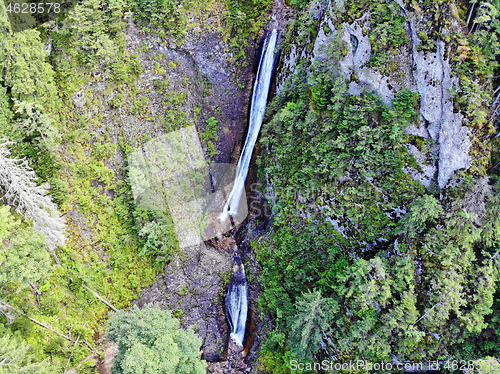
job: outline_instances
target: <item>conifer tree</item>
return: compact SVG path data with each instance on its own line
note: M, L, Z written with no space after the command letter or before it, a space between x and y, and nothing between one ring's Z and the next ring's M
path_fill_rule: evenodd
M0 374L22 373L25 374L49 374L53 372L48 361L38 362L35 361L29 344L9 334L5 334L0 337Z
M7 205L0 208L0 285L9 286L17 292L28 287L30 283L45 282L52 271L52 267L49 254L45 249L47 245L45 237L39 232L31 228L24 228L20 227L20 222L15 220L9 212Z
M326 339L335 313L338 312L338 306L335 300L328 298L324 298L318 290L304 294L296 303L297 314L293 318L292 328L290 334L294 355L301 360L312 360L314 355L321 349L321 343L323 339Z

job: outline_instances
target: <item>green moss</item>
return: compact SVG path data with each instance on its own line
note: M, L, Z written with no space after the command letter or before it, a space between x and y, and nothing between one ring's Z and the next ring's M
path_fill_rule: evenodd
M183 285L180 289L175 292L180 296L185 296L187 294L188 290L187 286L185 285Z
M155 80L153 81L153 85L157 93L164 91L168 89L170 85L170 83L169 81L165 79L166 80Z
M109 101L109 103L113 108L117 108L121 107L125 103L125 99L123 95L119 92Z
M145 96L141 96L140 100L137 101L137 100L133 102L133 103L129 109L129 113L132 114L140 114L144 115L148 112L149 98Z

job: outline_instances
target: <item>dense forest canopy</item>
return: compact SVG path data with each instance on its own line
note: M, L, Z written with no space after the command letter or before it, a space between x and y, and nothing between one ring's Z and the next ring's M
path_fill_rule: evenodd
M370 362L412 362L462 360L469 365L493 365L500 354L500 290L499 286L500 220L500 145L497 136L499 112L500 2L492 0L463 1L445 0L378 1L270 0L86 0L63 3L62 13L14 33L3 1L0 9L0 373L62 373L73 367L79 373L97 373L100 357L111 340L117 344L114 373L205 373L200 325L187 325L182 297L204 298L186 285L172 291L180 301L160 307L129 308L147 287L163 276L171 263L184 263L170 211L137 206L131 191L127 156L154 137L189 126L196 126L208 165L237 155L238 147L223 145L232 134L222 104L216 81L199 62L222 64L237 90L247 98L251 86L241 72L252 73L253 54L269 22L281 22L281 59L296 55L295 65L278 64L277 76L284 77L266 111L254 168L272 212L271 228L250 243L258 264L252 280L259 290L258 307L263 319L269 317L252 370L262 373L290 373L291 363L338 362L361 359ZM468 166L456 168L443 183L437 169L424 184L418 177L428 165L441 168L443 139L433 137L423 98L425 88L407 81L414 72L400 61L417 55L438 57L450 67L449 87L440 78L427 83L451 96L449 110L466 130ZM366 77L346 64L361 43L368 43L370 54L363 66L394 89L390 97L363 81ZM232 271L220 274L219 296L208 304L220 305ZM195 49L210 38L220 44L215 51ZM344 37L355 27L366 42Z

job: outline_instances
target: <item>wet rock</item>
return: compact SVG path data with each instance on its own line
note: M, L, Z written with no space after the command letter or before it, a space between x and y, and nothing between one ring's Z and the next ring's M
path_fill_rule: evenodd
M228 344L228 350L227 359L223 361L215 363L209 363L207 369L207 373L218 374L250 373L250 367L246 364L244 360L244 356L242 348L230 340Z

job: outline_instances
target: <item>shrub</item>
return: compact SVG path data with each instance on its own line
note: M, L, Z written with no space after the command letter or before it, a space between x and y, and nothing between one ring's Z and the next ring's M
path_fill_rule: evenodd
M59 303L55 299L48 297L42 297L40 301L40 309L41 313L47 316L53 316L58 314L60 307L59 308Z
M148 372L205 374L206 363L199 358L199 351L202 341L192 330L185 331L180 328L179 321L170 311L147 307L143 309L133 309L129 311L120 311L112 314L109 320L109 338L118 343L119 352L114 367L114 372L121 374L132 374ZM175 312L176 316L182 317L182 313Z
M117 93L109 102L112 107L114 108L118 108L122 106L125 102L125 100L122 94L121 93Z
M67 200L69 192L69 188L67 182L59 178L54 177L49 180L50 187L49 192L52 197L54 202L59 206L60 206Z

